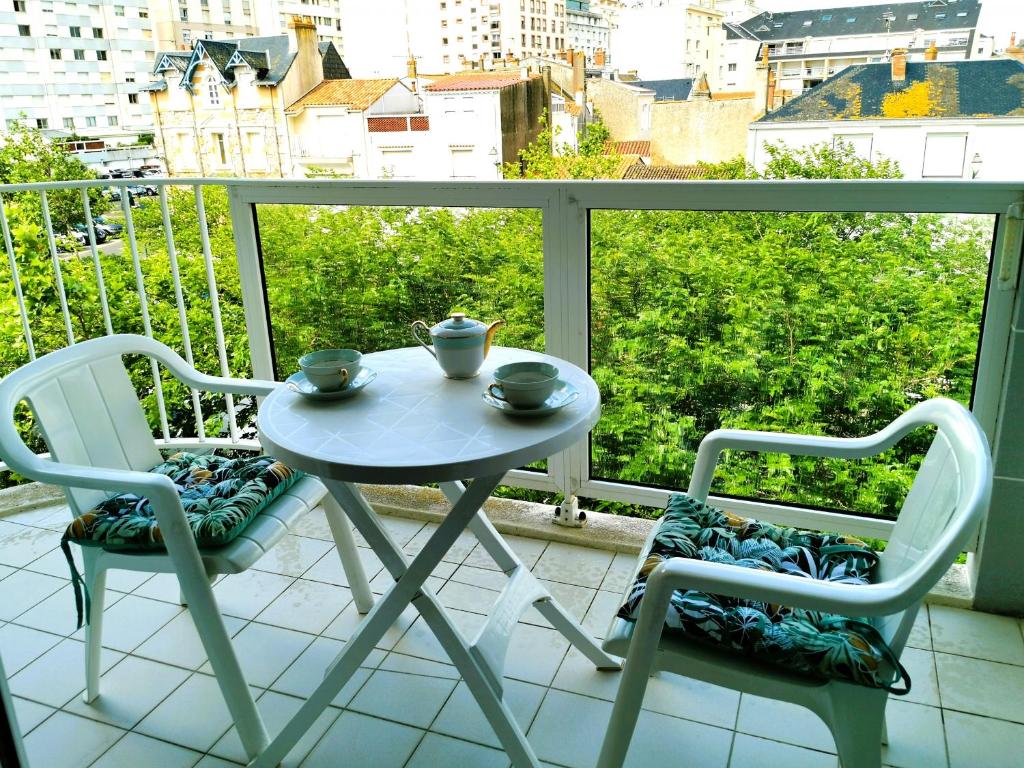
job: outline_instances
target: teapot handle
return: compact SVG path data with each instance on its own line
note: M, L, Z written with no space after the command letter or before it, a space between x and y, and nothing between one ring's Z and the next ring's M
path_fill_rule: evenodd
M411 325L411 331L414 339L432 355L436 358L437 356L431 345L429 345L418 335L417 330L421 327L426 332L429 338L429 327L421 320L416 320Z

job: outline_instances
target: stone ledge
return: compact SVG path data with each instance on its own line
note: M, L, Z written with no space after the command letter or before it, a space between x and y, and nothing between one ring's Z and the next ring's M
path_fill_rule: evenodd
M27 484L0 489L0 518L7 515L60 503L65 500L64 492L57 487L34 482Z

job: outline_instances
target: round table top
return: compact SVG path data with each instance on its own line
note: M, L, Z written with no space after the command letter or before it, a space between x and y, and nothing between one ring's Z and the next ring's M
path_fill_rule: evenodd
M326 479L381 484L442 482L499 474L548 457L585 438L600 416L600 398L597 386L584 370L556 357L514 348L492 347L477 378L465 380L447 379L428 351L419 346L367 354L362 363L378 372L378 377L355 397L333 401L311 401L282 386L266 397L257 414L260 439L266 452L292 467ZM578 400L547 417L520 419L504 415L481 398L496 367L509 362L539 360L557 365L560 378L573 384L580 392Z

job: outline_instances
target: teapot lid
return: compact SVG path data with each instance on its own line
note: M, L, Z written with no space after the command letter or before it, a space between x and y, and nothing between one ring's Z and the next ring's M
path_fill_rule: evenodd
M487 331L487 326L479 321L466 317L465 313L459 312L453 312L449 318L437 324L430 329L431 336L442 338L465 338L483 336Z

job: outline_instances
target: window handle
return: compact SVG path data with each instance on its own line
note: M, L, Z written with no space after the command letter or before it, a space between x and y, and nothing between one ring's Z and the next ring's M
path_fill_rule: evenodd
M1024 203L1014 203L1008 208L1004 218L1000 258L998 267L997 286L1000 291L1013 290L1016 286L1018 270L1022 254L1022 246L1024 246Z

